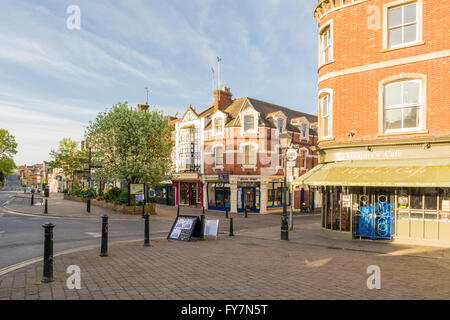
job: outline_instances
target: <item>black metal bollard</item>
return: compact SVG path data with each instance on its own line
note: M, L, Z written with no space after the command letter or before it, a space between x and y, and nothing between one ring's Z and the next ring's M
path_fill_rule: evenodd
M144 246L150 246L150 239L149 222L149 214L147 213L144 214L145 224L145 233L144 242Z
M44 254L43 279L40 281L43 283L48 283L54 281L53 276L53 228L56 226L51 223L48 223L41 226L45 229L44 250Z
M248 218L248 215L247 208L245 208L245 213L244 211L245 217L246 218Z
M201 226L201 230L200 239L203 240L205 239L204 234L205 225L206 221L205 220L205 216L203 212L200 218Z
M45 199L44 208L44 213L47 214L48 212L48 199Z
M143 204L142 209L142 218L145 218L145 204Z
M107 250L108 234L108 217L107 215L103 215L102 218L102 232L101 247L101 251L100 255L101 257L105 257L108 256Z
M233 217L231 217L230 220L230 225L229 236L234 236L233 227Z
M34 194L32 194L31 197L31 206L34 205Z
M206 207L202 206L202 215L205 215L205 208Z
M226 219L230 218L229 217L228 208L225 209L226 213Z
M86 202L87 206L87 208L86 208L88 213L90 213L91 209L91 201L89 197L88 197Z
M178 204L177 209L177 216L181 215L180 214L180 207Z

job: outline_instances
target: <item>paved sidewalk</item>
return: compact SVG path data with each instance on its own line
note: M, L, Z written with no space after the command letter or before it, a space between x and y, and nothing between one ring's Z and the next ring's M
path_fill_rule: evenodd
M0 277L0 299L191 299L392 299L450 299L450 268L448 261L420 257L396 256L363 252L336 250L290 242L257 239L238 235L234 237L223 236L216 240L183 242L162 240L152 240L152 247L143 247L140 242L110 245L108 257L100 258L98 248L55 257L54 262L55 281L50 284L41 284L42 272L42 262L35 263ZM78 265L81 270L81 290L68 289L65 282L69 276L66 271L69 265ZM381 290L369 290L366 284L369 276L366 271L369 265L378 265L381 270Z

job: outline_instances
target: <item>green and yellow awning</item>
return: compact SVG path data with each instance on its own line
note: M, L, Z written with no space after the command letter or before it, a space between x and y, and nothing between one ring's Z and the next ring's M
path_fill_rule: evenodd
M450 159L410 160L377 161L347 161L323 164L320 164L294 181L292 185L327 186L367 186L390 187L450 187Z

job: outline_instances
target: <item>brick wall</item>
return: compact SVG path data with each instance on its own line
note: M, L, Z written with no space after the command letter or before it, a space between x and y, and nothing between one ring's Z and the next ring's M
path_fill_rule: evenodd
M420 137L424 136L429 137L450 136L450 91L448 87L450 80L450 56L435 59L386 67L333 77L319 82L319 90L328 88L333 90L333 132L334 140L321 142L321 144L365 140L379 140ZM450 49L450 2L438 0L423 0L423 44L392 50L383 50L383 4L392 3L392 0L370 0L328 13L319 20L319 28L333 19L333 36L334 62L319 68L319 77L330 77L331 73L358 67L426 54L432 54ZM379 81L402 73L417 73L426 75L427 79L426 118L426 127L427 133L400 135L379 136ZM356 134L353 138L346 135L350 130L354 130ZM380 20L374 18L378 11ZM379 21L379 28L375 27Z
M275 170L278 164L277 147L279 143L276 134L276 129L266 128L259 128L259 134L250 134L242 135L239 127L233 128L225 128L225 133L222 139L211 135L211 130L205 131L205 174L208 175L222 173L226 173L238 175L283 175L283 170ZM258 152L256 169L242 169L243 155L240 150L239 146L243 143L253 143L258 145ZM317 156L310 148L317 141L317 137L310 135L308 140L304 140L300 139L300 133L294 132L288 132L293 138L293 143L299 145L303 148L308 149L307 170L311 169L318 161L310 156ZM222 144L229 153L224 153L224 166L223 170L214 169L214 152L213 145ZM296 161L297 167L301 167L301 158L300 154ZM273 153L267 151L272 151Z

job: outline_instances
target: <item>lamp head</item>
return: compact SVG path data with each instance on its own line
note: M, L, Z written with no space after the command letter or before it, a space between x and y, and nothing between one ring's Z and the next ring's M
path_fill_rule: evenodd
M290 146L292 137L286 132L284 132L279 135L279 140L280 146L282 149L286 149Z

